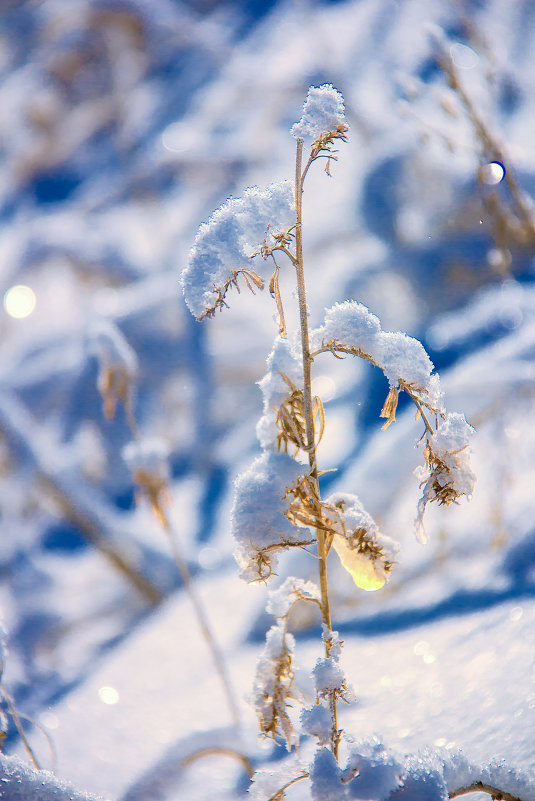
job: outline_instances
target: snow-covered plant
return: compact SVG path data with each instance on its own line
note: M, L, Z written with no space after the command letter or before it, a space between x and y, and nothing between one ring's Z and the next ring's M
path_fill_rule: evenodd
M437 374L421 343L404 333L383 331L379 319L356 300L347 300L327 309L323 323L310 331L304 271L302 201L305 180L311 166L323 158L329 176L331 162L337 160L336 143L346 141L348 132L342 95L330 85L310 88L301 118L290 131L297 141L295 183L273 184L264 190L248 189L241 198L230 198L199 230L181 281L187 304L199 321L228 305L228 293L242 281L254 293L267 283L278 308L279 332L267 361L267 373L259 383L263 396L263 413L256 429L262 452L236 481L232 525L241 576L248 581L268 581L275 575L279 552L297 547L313 554L319 569L319 586L291 577L269 597L268 609L278 620L268 632L265 649L258 663L253 697L263 735L284 738L289 750L298 742L289 707L299 694L294 685L293 638L288 631L288 615L297 602L313 603L319 607L323 629L323 652L312 671L316 692L315 703L301 711L301 730L318 739L318 750L311 766L294 780L310 776L312 796L316 801L366 796L356 793L355 777L362 774L365 757L351 755L345 773L338 766L343 731L338 726L337 703L351 701L352 693L340 662L342 644L331 624L327 559L334 550L358 587L371 591L383 587L395 563L397 546L381 532L356 495L338 492L325 499L321 494L317 449L326 422L321 398L311 394L312 365L325 353L341 359L349 355L364 359L384 373L388 386L382 413L385 428L395 421L399 392L408 394L424 427L422 438L425 463L418 475L424 491L418 512L418 534L423 541L422 515L429 501L448 505L472 493L475 479L469 465L468 443L472 430L461 415L446 414ZM296 273L299 330L293 338L288 338L279 281L282 265ZM399 766L382 755L367 758L367 764L381 766L385 793L398 786ZM311 149L303 165L304 143ZM283 799L284 787L270 797Z

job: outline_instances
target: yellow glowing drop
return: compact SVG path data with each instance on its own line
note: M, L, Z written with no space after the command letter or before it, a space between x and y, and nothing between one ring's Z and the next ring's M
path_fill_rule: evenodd
M333 546L340 559L343 566L349 573L352 577L357 587L367 591L374 591L383 587L386 582L386 576L383 569L368 557L349 547L347 542L342 536L334 536Z
M5 310L12 318L21 319L28 317L34 311L36 304L36 299L35 294L30 287L23 285L15 285L6 291L3 301Z

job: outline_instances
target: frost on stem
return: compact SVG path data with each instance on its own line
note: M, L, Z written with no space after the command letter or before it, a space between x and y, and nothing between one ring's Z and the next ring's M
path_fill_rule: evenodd
M301 700L300 693L294 690L292 660L295 641L292 635L287 632L289 615L295 604L301 601L314 603L320 606L320 590L314 583L293 577L288 577L278 589L269 593L266 610L277 617L277 621L267 633L265 649L257 664L254 686L254 702L262 735L271 737L284 736L288 750L300 740L294 730L287 711L292 699Z
M138 368L137 356L119 329L111 322L107 320L100 320L93 323L88 330L87 336L89 352L97 356L99 367L97 386L103 401L103 411L106 418L112 420L115 416L117 403L121 401L128 415L131 413Z
M288 577L278 589L270 591L266 607L266 611L278 618L282 618L287 617L294 605L300 601L305 601L319 604L320 600L320 592L318 587L313 582L293 577Z
M265 649L258 660L254 685L254 703L262 734L275 738L279 736L284 737L288 750L298 743L298 736L293 728L287 710L291 705L291 700L298 697L293 688L294 677L292 660L295 643L294 637L286 631L286 619L281 619L267 631Z
M168 458L169 454L167 446L163 441L156 439L145 439L140 441L131 441L123 450L123 457L132 474L135 483L138 489L138 497L146 497L153 511L161 521L165 519L164 507L169 501L168 489L169 473Z
M351 686L347 681L345 674L340 664L340 659L343 643L339 640L337 632L332 632L324 623L323 628L323 635L327 656L318 659L312 673L316 691L316 705L303 709L300 715L300 722L303 733L317 737L320 746L327 745L332 749L333 753L337 753L341 732L338 728L332 713L333 706L340 700L349 704L355 700L355 695Z
M247 581L267 580L273 573L277 565L276 551L290 547L307 546L315 541L308 529L291 525L285 514L288 508L287 489L300 479L304 467L286 454L266 451L254 461L250 467L238 477L235 483L234 502L231 517L232 532L237 544L235 555L242 577Z
M417 475L423 487L423 493L418 505L417 532L420 540L426 543L427 537L423 524L423 516L428 503L435 501L440 505L450 505L463 496L470 497L474 489L476 478L471 468L469 445L474 430L466 421L463 415L456 413L449 413L439 423L437 431L427 439L425 450L426 466L417 469Z
M350 704L355 698L353 690L348 683L340 663L340 659L343 643L338 636L338 632L331 631L324 625L323 638L329 654L327 657L318 659L312 673L315 684L317 699L318 703L331 697L333 693L339 698Z
M254 268L267 237L275 239L277 235L291 229L295 223L295 202L293 185L288 180L260 190L256 187L248 188L240 198L231 198L212 214L208 222L200 226L190 253L188 264L182 274L182 285L187 305L194 316L200 319L213 316L217 310L226 306L226 295L233 285L239 290L238 281L240 277L252 292L263 288L264 282Z

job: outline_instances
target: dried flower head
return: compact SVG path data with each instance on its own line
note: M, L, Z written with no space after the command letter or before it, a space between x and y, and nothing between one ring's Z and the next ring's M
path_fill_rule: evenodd
M474 430L466 421L465 416L457 413L449 413L440 422L436 432L428 437L424 452L426 463L425 467L416 469L424 491L418 505L417 528L417 535L421 542L426 542L428 538L423 525L423 517L427 504L435 501L440 505L448 505L458 502L459 498L472 496L476 478L471 468L469 445Z
M330 519L333 535L332 546L338 555L343 566L350 573L357 587L366 590L377 590L386 583L395 562L398 546L392 539L380 533L377 525L366 511L356 496L345 493L335 493L327 499L324 506L324 514Z
M258 661L254 684L254 703L262 734L267 737L275 738L281 736L285 739L288 750L298 743L298 736L293 727L287 711L294 699L299 699L300 695L294 688L294 675L292 661L295 644L295 638L285 630L287 621L283 617L267 632L265 648Z
M145 497L148 501L157 518L165 525L165 508L169 502L169 485L168 448L161 440L153 439L147 439L129 443L123 450L123 456L132 473L133 479L138 489L138 498Z
M118 402L122 403L128 416L132 415L132 408L138 365L136 354L118 328L109 320L100 320L92 324L88 332L88 347L90 352L97 355L99 367L97 386L103 401L103 413L107 419L114 419Z

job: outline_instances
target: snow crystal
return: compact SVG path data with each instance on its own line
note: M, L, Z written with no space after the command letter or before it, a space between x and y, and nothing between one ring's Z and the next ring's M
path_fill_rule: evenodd
M312 582L293 577L288 577L278 589L270 592L266 606L266 611L278 618L282 618L287 616L292 606L297 601L302 599L320 601L320 592L318 586Z
M401 786L390 795L389 801L447 801L449 794L441 771L434 762L424 758L420 755L416 756L412 755L406 759L404 774L401 781Z
M376 348L377 339L381 332L381 326L379 318L368 310L363 304L350 300L340 303L336 303L330 308L326 310L324 325L318 329L312 330L310 334L311 346L313 350L321 347L323 341L336 340L346 344L360 348L363 352L371 354Z
M316 751L313 762L310 768L311 790L311 794L313 801L343 801L346 797L345 789L341 782L341 772L337 764L334 756L330 749L323 747Z
M321 133L337 130L338 126L346 124L344 102L342 94L329 84L325 84L319 87L310 87L303 108L303 114L299 122L292 125L291 134L296 138L304 138L308 136L315 140Z
M187 305L194 316L201 318L210 310L215 308L221 292L238 271L256 268L259 258L253 263L252 258L267 236L289 229L295 222L295 203L293 186L288 180L260 190L257 186L247 189L242 198L231 198L215 211L207 223L200 226L190 253L188 264L182 273L182 286Z
M466 448L469 444L470 440L474 433L473 427L468 423L463 415L459 413L449 413L444 420L441 421L437 431L430 440L430 444L435 452L447 459L448 454L459 452Z
M524 801L535 801L535 784L532 777L525 772L502 760L493 759L489 763L479 766L470 763L459 748L453 751L425 750L425 761L438 767L450 792L481 782L499 790L520 798Z
M48 771L36 771L14 757L10 757L0 754L0 778L1 786L0 797L5 801L28 801L33 798L37 801L95 801L95 797L75 790L72 785L60 780Z
M503 760L494 759L487 765L483 766L479 779L484 783L522 799L522 801L535 801L535 785L533 773L529 774L525 771L512 767Z
M396 385L400 379L417 386L427 388L432 370L433 365L421 343L416 339L400 332L384 332L379 338L380 365L391 385Z
M311 331L312 350L321 348L323 343L334 341L344 346L360 350L364 357L368 356L382 370L392 386L397 385L400 379L424 389L429 389L433 365L421 343L414 338L400 332L383 332L379 319L362 304L349 300L342 303L337 303L326 311L324 326Z
M298 386L302 383L302 361L295 353L288 340L277 336L273 348L267 359L267 373L258 383L263 395L263 414L257 424L256 431L262 449L276 450L278 429L276 423L276 411L290 393L290 387L282 377L281 373L287 376L292 382Z
M231 515L232 532L237 544L235 556L240 568L242 578L249 581L268 578L276 565L276 559L272 550L265 552L270 548L305 541L314 541L307 529L293 526L284 515L289 503L285 499L286 489L297 481L301 476L303 468L287 454L266 451L256 459L248 469L238 477L235 483L234 503Z
M386 801L390 798L390 794L399 787L403 768L402 764L397 757L376 739L351 745L346 768L342 775L342 782L348 782L348 798L363 799L368 799L372 798L376 801Z
M320 745L327 745L330 743L332 731L332 720L330 711L328 707L321 702L311 707L303 709L300 714L300 722L303 733L317 737Z
M315 667L311 670L318 696L323 696L333 691L343 691L345 683L345 673L334 658L321 658L317 660Z
M280 764L272 770L259 770L255 772L252 784L248 792L253 801L266 801L274 797L279 790L294 779L306 772L305 766L295 756Z
M435 752L442 761L442 770L447 785L450 790L454 790L463 787L470 786L473 782L477 780L477 772L473 766L459 749L449 751L443 750Z

